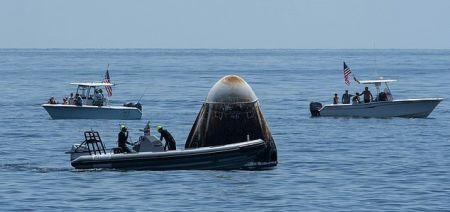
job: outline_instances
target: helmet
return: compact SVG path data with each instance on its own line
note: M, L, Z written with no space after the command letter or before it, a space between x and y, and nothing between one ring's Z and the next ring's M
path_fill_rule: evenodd
M126 131L127 129L125 125L123 124L120 125L120 130L122 131Z
M159 133L160 129L162 129L162 126L160 125L159 124L156 128L156 129Z

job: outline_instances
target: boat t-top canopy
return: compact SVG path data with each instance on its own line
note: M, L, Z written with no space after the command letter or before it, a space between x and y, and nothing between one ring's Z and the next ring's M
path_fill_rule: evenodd
M72 85L76 85L86 87L92 87L107 86L111 86L115 85L111 83L99 82L75 82L73 83L69 83Z
M383 79L380 79L376 80L358 80L357 82L360 84L375 84L388 83L395 82L398 80L391 80Z
M372 84L376 87L377 91L377 93L381 93L381 92L380 88L382 83L385 83L385 87L384 92L389 94L390 97L389 97L392 101L392 95L390 89L388 85L388 83L396 82L398 80L393 80L385 79L381 78L376 80L358 80L355 78L354 78L357 83L360 84Z

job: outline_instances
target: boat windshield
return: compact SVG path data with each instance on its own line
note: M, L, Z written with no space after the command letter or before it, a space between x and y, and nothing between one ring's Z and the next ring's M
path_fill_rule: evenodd
M76 93L80 95L82 98L86 98L89 97L90 92L91 88L92 87L79 85L77 89L77 92Z
M384 89L382 85L383 83L381 82L377 82L372 84L376 85L375 86L377 91L376 96L374 94L375 101L392 101L393 99L393 98L392 94L388 85L388 82L384 82L384 87Z
M390 89L388 83L396 82L398 80L392 80L380 78L381 79L373 80L355 80L360 84L366 84L364 85L372 84L375 86L376 90L376 95L373 95L376 102L377 101L392 101L393 99L393 97ZM384 83L384 89L383 86L382 86Z

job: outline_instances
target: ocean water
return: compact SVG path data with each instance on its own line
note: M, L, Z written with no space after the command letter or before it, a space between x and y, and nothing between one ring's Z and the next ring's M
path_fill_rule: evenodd
M39 49L0 49L0 141L0 210L84 211L89 210L122 211L126 210L149 211L416 211L450 210L450 93L450 50L175 50L153 49L105 50ZM136 140L148 119L155 126L161 123L175 136L178 148L182 148L203 101L212 85L223 76L230 74L240 75L250 84L258 97L278 148L279 165L270 171L117 171L111 170L79 171L70 166L68 151L72 144L82 142L84 130L97 129L108 147L114 146L120 120L52 120L41 106L51 95L60 100L75 89L67 83L75 81L102 80L107 63L114 84L112 103L120 104L130 100L135 101L141 97L144 108L143 120L122 122L129 126L131 139ZM362 79L386 78L400 80L390 87L395 98L444 97L443 101L427 119L392 118L388 119L346 118L310 118L309 101L331 102L334 92L342 93L344 89L342 61L347 62L355 75ZM363 87L351 82L350 92L362 91Z

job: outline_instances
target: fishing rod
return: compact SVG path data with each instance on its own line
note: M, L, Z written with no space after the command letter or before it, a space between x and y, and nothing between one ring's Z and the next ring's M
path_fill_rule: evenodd
M144 90L143 94L141 95L137 102L138 103L140 103L141 100L145 94L148 88L147 86Z

